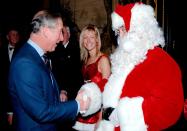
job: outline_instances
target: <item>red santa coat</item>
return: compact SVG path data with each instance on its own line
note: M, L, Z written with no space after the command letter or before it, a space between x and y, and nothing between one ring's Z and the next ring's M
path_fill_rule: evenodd
M160 48L156 48L152 50L149 50L147 54L147 58L141 63L129 69L129 74L126 70L126 75L123 76L125 82L120 82L122 79L117 83L123 83L122 88L114 87L110 87L116 89L112 91L118 92L115 98L115 92L109 93L111 91L110 88L105 88L104 99L103 103L104 107L115 107L117 111L118 120L119 120L120 129L115 128L115 130L128 131L134 130L141 131L146 131L144 130L153 131L157 131L165 129L174 124L178 119L182 111L183 105L183 92L181 80L181 73L179 68L175 61L166 53ZM99 130L103 130L104 127L107 131L114 130L114 128L110 121L102 121ZM115 81L121 78L114 78Z

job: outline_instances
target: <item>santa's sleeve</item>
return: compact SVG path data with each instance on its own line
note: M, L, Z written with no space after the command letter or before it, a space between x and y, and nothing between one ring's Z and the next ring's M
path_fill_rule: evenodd
M182 95L180 93L176 93L178 92L177 90L173 90L172 87L173 85L178 86L176 85L171 83L170 85L164 85L170 87L171 89L172 90L165 90L165 92L157 90L153 91L153 93L151 97L145 99L142 106L143 108L145 122L149 125L154 128L163 129L165 129L170 126L174 124L178 119L182 110L181 111L182 104L180 99ZM180 95L178 95L179 98L176 97L175 93ZM155 88L155 86L152 87Z
M156 61L156 67L154 62L146 68L144 68L143 77L141 77L143 84L139 83L133 86L139 86L138 91L139 96L135 97L124 97L129 95L127 94L121 99L118 106L119 110L118 116L120 119L120 126L124 127L130 125L132 125L128 127L137 127L141 125L145 124L145 128L147 125L148 130L161 130L166 129L170 126L175 124L179 118L182 112L183 108L183 91L180 71L176 63L174 63L171 59L168 63L168 59L163 56L163 57ZM133 90L134 94L136 94L137 90ZM140 129L144 130L144 128Z
M152 85L148 85L150 86L149 91L149 96L145 97L142 106L144 115L145 123L152 128L154 128L151 130L160 130L165 129L172 125L176 123L179 118L182 111L183 103L183 95L180 70L175 66L177 65L171 62L166 62L167 61L165 58L165 62L162 61L161 60L162 64L158 63L152 76L151 77L150 81L152 81Z
M162 130L167 128L175 123L179 118L182 111L183 100L182 99L183 97L182 92L179 87L181 86L179 80L173 78L173 79L170 80L173 82L161 81L163 82L158 81L158 83L154 83L151 87L152 88L150 91L150 96L146 97L127 97L122 98L119 103L117 108L120 127L121 131L132 130L146 131L147 129L152 130ZM163 80L168 78L160 78L163 79Z

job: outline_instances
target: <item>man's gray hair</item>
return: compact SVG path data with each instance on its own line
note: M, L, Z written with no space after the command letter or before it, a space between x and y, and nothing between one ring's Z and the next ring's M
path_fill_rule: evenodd
M56 20L59 18L61 18L61 17L60 13L52 13L46 10L42 10L42 11L37 12L34 16L31 23L31 30L34 34L35 33L39 32L40 28L43 27L47 26L49 28L54 28L56 24Z

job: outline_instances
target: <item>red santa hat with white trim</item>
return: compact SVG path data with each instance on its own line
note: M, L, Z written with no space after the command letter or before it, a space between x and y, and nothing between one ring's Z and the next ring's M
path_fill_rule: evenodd
M163 33L158 25L158 23L155 17L155 13L153 7L152 7L149 5L144 4L141 2L134 2L136 3L131 3L124 5L117 4L115 9L112 13L111 15L112 23L112 28L114 31L118 29L123 26L124 26L127 32L134 31L138 32L140 34L144 34L144 36L151 36L146 39L149 40L152 45L152 43L157 44L153 46L159 45L164 46L164 42Z
M119 4L117 4L116 8L112 14L111 13L112 22L112 26L113 30L115 30L122 26L126 26L125 27L128 32L130 28L131 12L132 7L133 9L134 3L131 3L124 6Z

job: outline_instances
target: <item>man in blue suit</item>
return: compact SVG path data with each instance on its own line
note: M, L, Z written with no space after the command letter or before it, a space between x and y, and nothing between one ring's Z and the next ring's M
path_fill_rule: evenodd
M47 12L48 11L39 11L34 17L31 22L32 30L29 40L23 45L14 58L12 62L10 67L9 82L9 89L11 97L13 107L14 115L13 123L15 130L20 131L56 131L56 123L62 122L65 120L74 120L77 115L79 111L84 111L88 109L90 103L90 99L83 100L84 91L80 91L77 96L75 100L64 102L60 101L58 86L49 68L45 65L43 55L48 52L54 51L57 43L63 40L62 30L63 26L63 23L60 15Z

